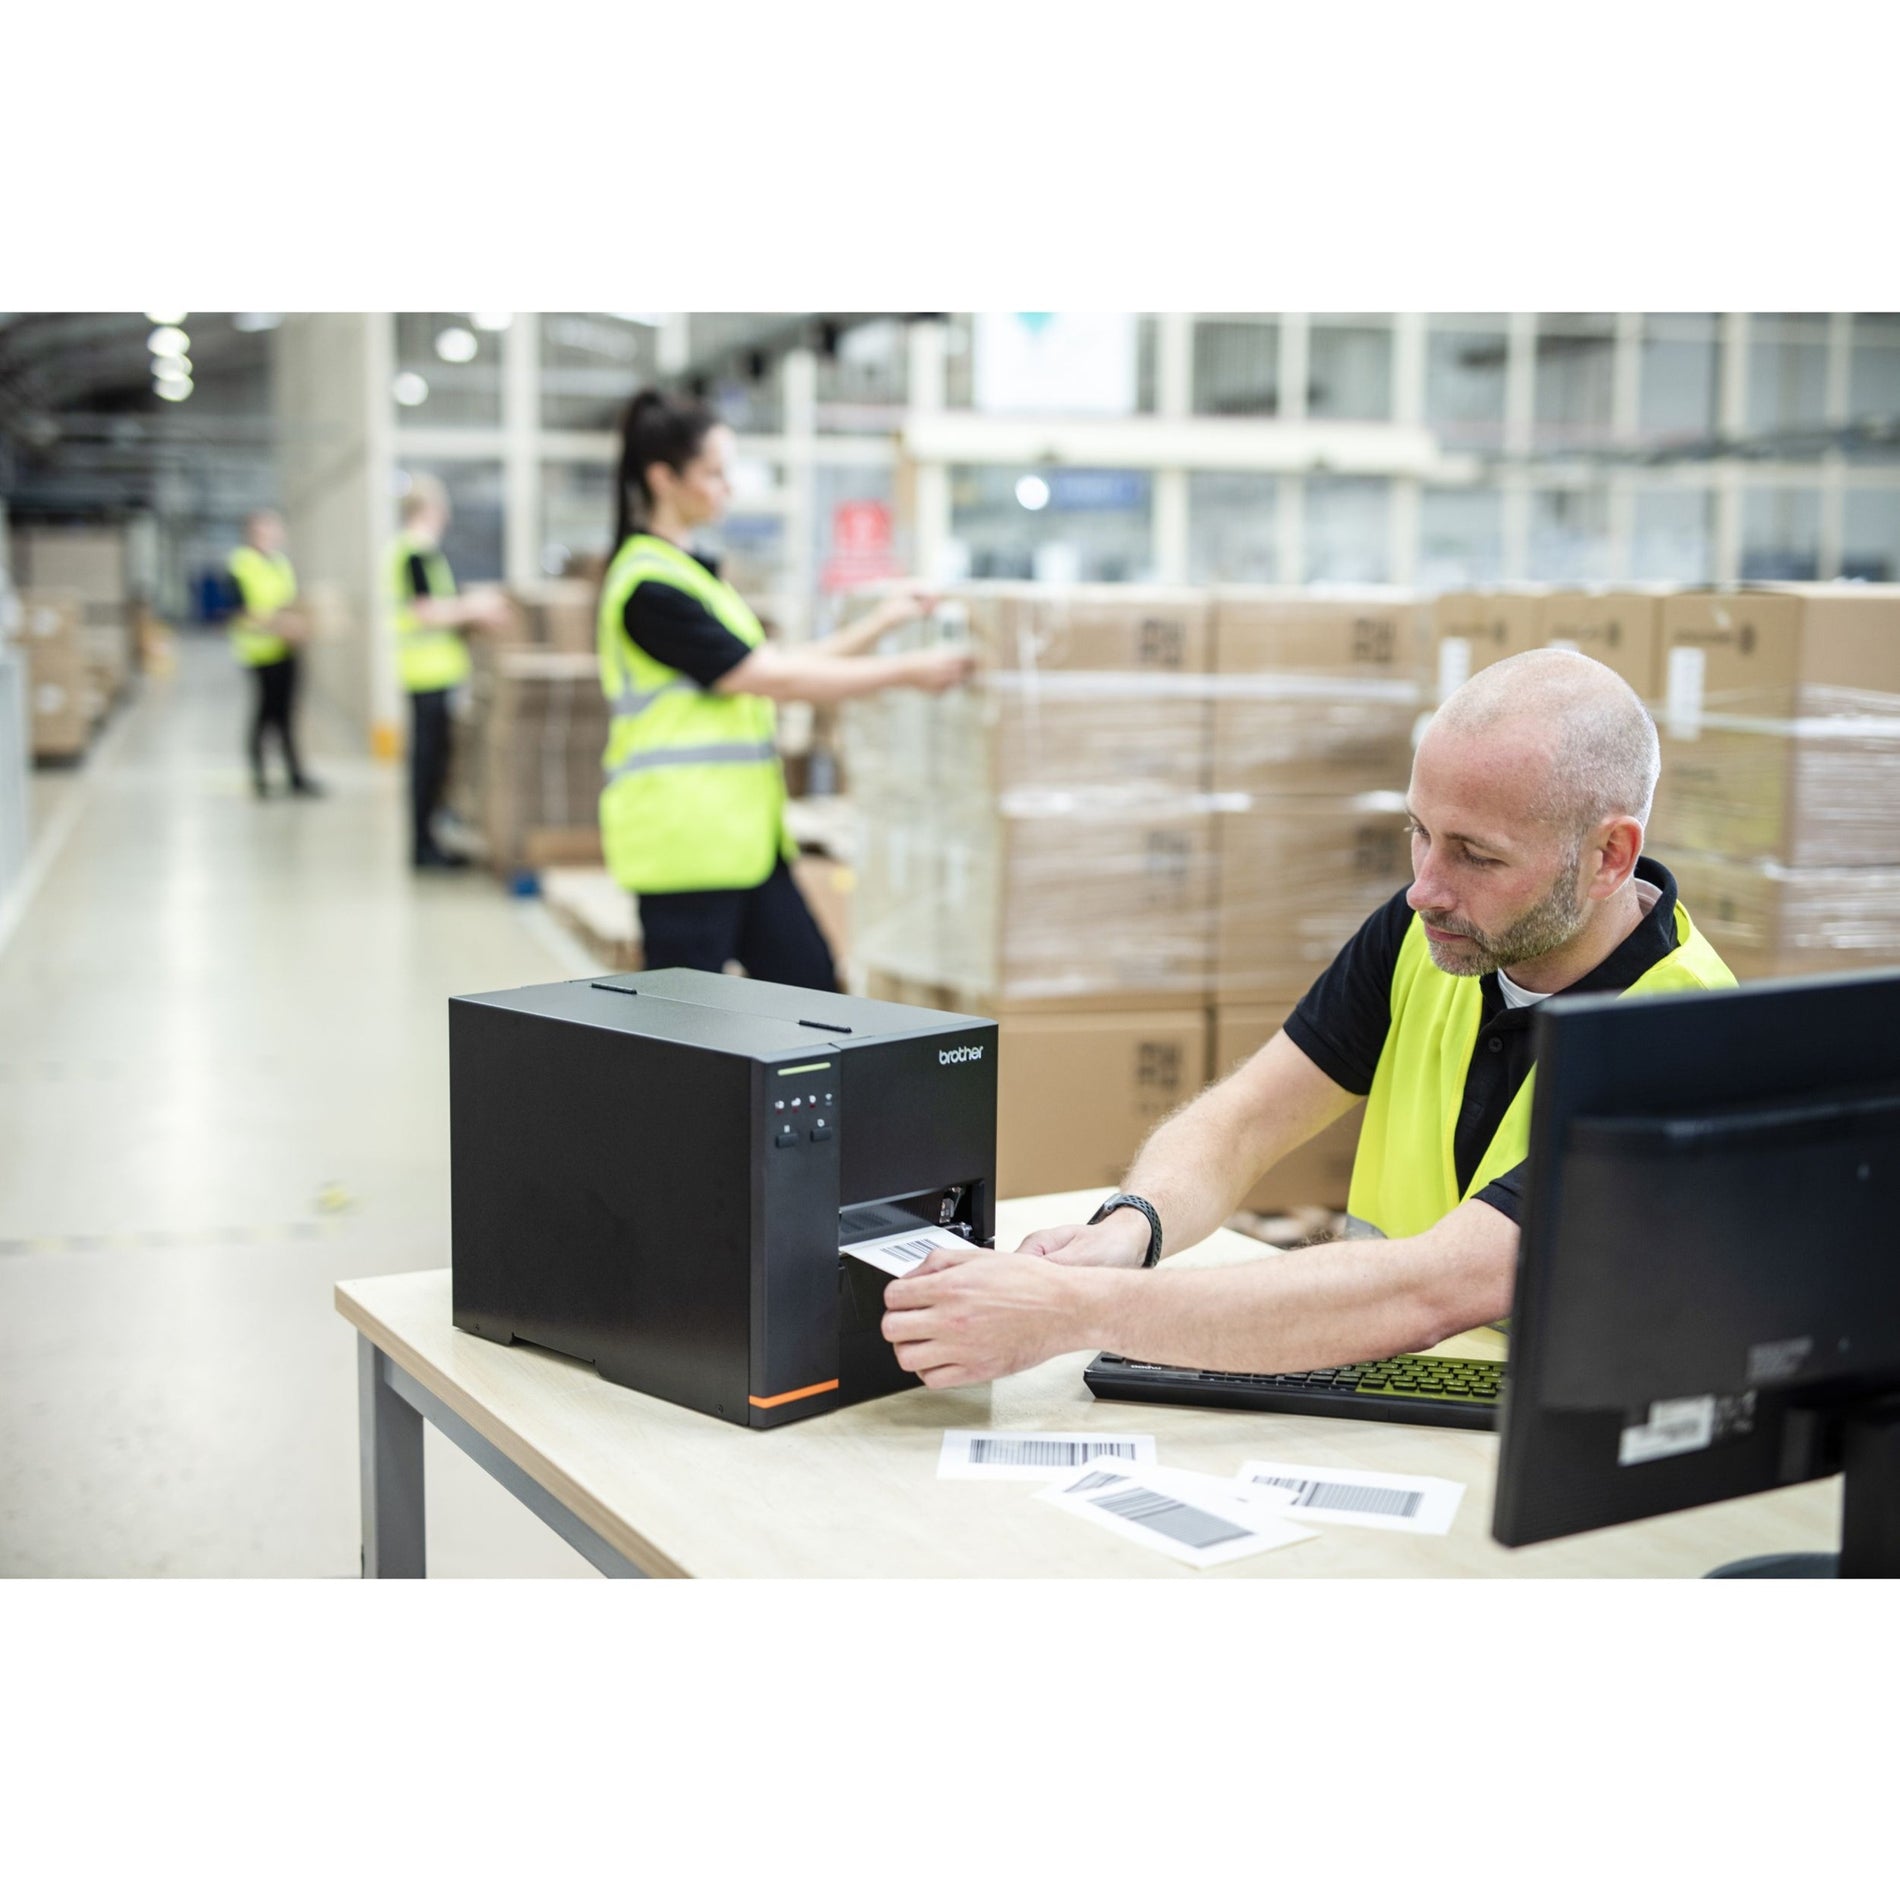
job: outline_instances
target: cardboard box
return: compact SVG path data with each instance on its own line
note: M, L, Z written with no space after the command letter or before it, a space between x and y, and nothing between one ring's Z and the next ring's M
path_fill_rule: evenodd
M1116 672L1156 676L1201 674L1211 670L1209 599L1202 590L1124 585L1041 586L1022 583L971 584L948 590L933 638L957 631L960 619L988 669L1016 672Z
M562 652L593 653L597 651L597 617L600 591L598 583L582 579L560 579L537 582L511 591L511 598L522 618L523 636L532 644Z
M483 834L490 868L507 877L527 868L600 862L598 807L609 716L591 656L528 648L497 648L484 643L476 649L468 716L458 726L452 764L451 805Z
M15 527L12 538L14 579L21 590L56 590L75 595L83 606L123 606L128 595L124 533L116 528L34 527Z
M1660 697L1662 678L1660 630L1663 590L1558 590L1542 597L1536 644L1569 648L1596 659L1616 672L1647 702Z
M1153 1126L1199 1091L1207 1078L1209 1024L1204 1009L999 1017L998 1195L1007 1197L1117 1184ZM1012 1244L1023 1236L1006 1233L1002 1241Z
M1211 790L1219 797L1345 796L1408 782L1413 730L1422 706L1423 620L1415 598L1396 589L1333 594L1291 589L1233 588L1215 592Z
M1455 591L1442 594L1433 602L1430 614L1431 629L1430 696L1433 703L1441 703L1473 673L1494 662L1539 645L1546 590L1523 588Z
M82 756L93 728L96 691L88 675L82 602L72 591L35 590L22 592L15 644L25 661L30 748L37 759L68 760Z
M1311 1207L1344 1210L1365 1109L1363 1103L1353 1106L1344 1117L1270 1169L1252 1187L1240 1205L1257 1213ZM1212 1081L1222 1081L1270 1040L1294 1008L1298 998L1288 1000L1219 1006L1212 1011Z
M1900 771L1900 587L1837 584L1700 591L1669 596L1662 609L1662 777L1649 831L1659 847L1806 867L1900 864L1900 801L1892 792Z
M1692 920L1739 979L1900 966L1900 866L1798 868L1760 861L1741 861L1682 851L1667 859Z
M1411 861L1402 794L1393 793L1346 801L1291 801L1216 816L1219 874L1214 987L1217 1000L1300 994L1367 919L1411 880Z
M1004 1007L1123 1008L1156 999L1178 1006L1204 1003L1210 987L1216 890L1212 817L1185 804L1142 813L1087 808L1032 817L988 813L941 835L938 980L965 994L993 999Z

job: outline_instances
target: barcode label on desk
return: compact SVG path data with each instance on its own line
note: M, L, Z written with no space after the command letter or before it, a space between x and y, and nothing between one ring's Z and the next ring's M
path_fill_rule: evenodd
M1337 1524L1428 1534L1443 1534L1450 1529L1464 1491L1462 1483L1430 1477L1285 1465L1253 1460L1243 1467L1240 1476L1290 1516Z
M1385 1487L1274 1477L1256 1481L1289 1491L1292 1505L1300 1508L1356 1511L1405 1517L1415 1517L1424 1500L1423 1492Z
M1099 1500L1099 1507L1142 1525L1174 1541L1201 1550L1249 1535L1248 1528L1145 1488L1125 1488Z
M1128 1434L1114 1437L1063 1433L1009 1433L950 1430L945 1432L937 1475L952 1478L1039 1478L1061 1470L1080 1468L1099 1458L1109 1457L1140 1464L1153 1464L1156 1444L1152 1434Z
M1236 1481L1111 1458L1040 1492L1037 1496L1126 1539L1199 1568L1279 1549L1313 1535L1255 1497Z

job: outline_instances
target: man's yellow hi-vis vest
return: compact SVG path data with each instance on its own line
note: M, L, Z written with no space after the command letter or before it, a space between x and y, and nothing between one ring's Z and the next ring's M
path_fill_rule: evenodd
M241 593L241 604L230 618L228 629L235 656L246 666L257 667L282 661L290 652L289 643L263 623L296 599L297 585L290 561L282 554L267 554L247 543L233 550L226 564Z
M428 578L431 600L451 599L457 592L450 568L441 552L404 535L399 537L392 552L390 574L399 674L404 690L413 693L442 690L458 685L470 672L470 658L465 642L454 628L423 625L414 615L415 597L409 574L410 558L420 555Z
M660 537L636 533L620 547L605 575L596 628L600 679L613 714L603 764L608 778L599 805L604 860L620 886L637 893L756 888L797 851L785 822L785 786L775 744L775 710L771 700L756 695L715 693L656 660L626 637L625 606L639 585L653 580L696 598L750 649L761 644L764 629L737 593L689 555Z
M1421 1233L1528 1156L1534 1071L1525 1078L1464 1191L1459 1189L1453 1141L1484 1003L1478 978L1448 975L1433 963L1421 922L1415 914L1403 939L1391 986L1391 1023L1370 1091L1348 1196L1348 1216L1392 1239ZM1674 912L1678 945L1629 986L1628 995L1734 987L1735 979L1678 902Z

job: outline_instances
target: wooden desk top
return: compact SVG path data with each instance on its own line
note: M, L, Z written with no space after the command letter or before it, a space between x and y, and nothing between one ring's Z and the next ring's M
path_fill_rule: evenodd
M1096 1402L1080 1380L1090 1354L1069 1355L995 1384L948 1391L911 1390L769 1431L748 1430L601 1380L591 1366L524 1345L503 1347L453 1328L448 1269L339 1282L334 1300L344 1318L648 1574L720 1577L1159 1577L1698 1576L1720 1563L1756 1553L1837 1546L1841 1481L1835 1479L1510 1552L1489 1536L1497 1440L1486 1433L1270 1414ZM1441 1476L1468 1486L1451 1533L1439 1538L1334 1526L1289 1548L1200 1573L1103 1532L1035 1498L1042 1482L957 1482L935 1476L946 1428L1153 1433L1160 1463L1231 1476L1247 1458ZM998 1239L1010 1246L1035 1228L1087 1217L1106 1189L1002 1203ZM1225 1230L1161 1270L1270 1258L1273 1249ZM1503 1342L1487 1331L1445 1342L1440 1351L1501 1357Z

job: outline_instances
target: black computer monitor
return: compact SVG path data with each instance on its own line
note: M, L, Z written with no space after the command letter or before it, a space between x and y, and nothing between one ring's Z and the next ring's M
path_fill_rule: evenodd
M1900 1576L1900 972L1792 980L1718 992L1648 998L1557 998L1540 1007L1526 1209L1515 1298L1493 1534L1512 1547L1846 1472L1841 1552L1754 1558L1714 1574Z

